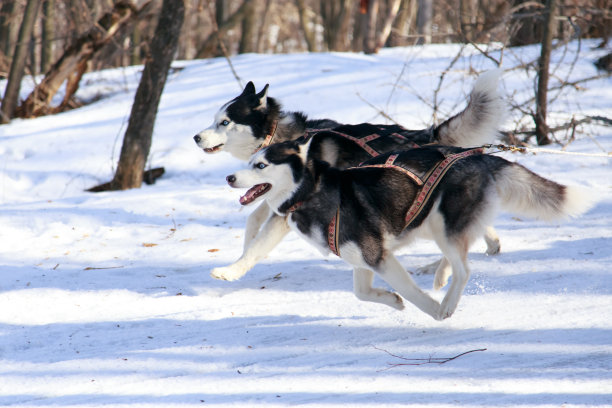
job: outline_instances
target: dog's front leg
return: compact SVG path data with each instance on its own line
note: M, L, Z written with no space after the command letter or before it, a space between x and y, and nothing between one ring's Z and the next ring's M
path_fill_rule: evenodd
M372 287L374 272L368 269L355 267L353 272L354 284L354 292L357 298L364 301L368 301L380 303L387 305L399 310L403 310L405 307L402 299L398 294L382 289Z
M441 320L440 313L440 303L419 288L410 275L402 266L399 262L391 253L387 253L383 261L381 261L376 270L380 277L384 280L404 298L412 303L418 308L432 317L437 320Z
M272 214L265 223L260 231L250 243L241 256L236 262L226 267L214 268L211 273L212 277L219 279L231 281L239 279L247 273L255 264L266 256L282 239L290 230L286 217L282 217L275 214Z
M262 225L270 216L272 213L266 201L264 201L248 216L245 231L243 248L243 252L247 252L246 251L251 242L256 236L259 232Z

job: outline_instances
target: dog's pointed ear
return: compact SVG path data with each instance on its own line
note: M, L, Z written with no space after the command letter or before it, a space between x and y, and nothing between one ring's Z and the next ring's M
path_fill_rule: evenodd
M298 146L299 154L299 156L302 158L303 162L306 162L309 149L313 138L310 136L303 136L295 140Z
M249 81L245 87L242 93L242 95L248 95L255 94L256 92L255 86L253 82L251 81Z
M265 109L267 106L267 96L269 85L270 84L266 84L262 90L256 95L259 101L258 109Z

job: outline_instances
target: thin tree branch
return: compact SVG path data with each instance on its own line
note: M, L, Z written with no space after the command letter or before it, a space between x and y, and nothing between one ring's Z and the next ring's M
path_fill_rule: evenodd
M448 72L455 64L459 59L463 53L464 48L465 50L465 45L462 45L459 51L451 61L448 66L440 75L437 87L434 91L433 100L433 121L435 125L438 121L437 119L439 104L438 99L438 95L440 91L445 77Z
M240 89L242 90L244 86L243 86L241 78L238 75L232 63L230 58L226 47L221 38L220 32L211 5L212 7L211 1L207 1L207 8L209 12L210 18L212 22L214 32L213 35L215 35L218 41L218 44L229 66L234 77L238 83ZM244 4L251 0L245 0Z
M358 92L355 94L364 102L375 110L376 110L377 114L378 114L382 116L386 119L394 123L395 124L400 125L394 119L381 109L376 106L367 100Z

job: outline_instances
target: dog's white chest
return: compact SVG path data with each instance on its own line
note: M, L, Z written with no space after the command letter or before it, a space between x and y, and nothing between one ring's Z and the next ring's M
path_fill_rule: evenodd
M291 215L288 218L288 224L291 229L321 252L322 255L326 256L330 254L331 252L328 245L326 240L323 237L323 231L315 227L307 234L303 233L298 227L296 223L293 221Z

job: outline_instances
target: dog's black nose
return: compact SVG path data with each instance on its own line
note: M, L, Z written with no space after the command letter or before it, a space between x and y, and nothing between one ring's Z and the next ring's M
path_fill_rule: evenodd
M230 183L230 185L236 181L236 179L235 175L230 175L226 177L226 179L228 183L229 185Z
M196 143L199 143L201 141L201 137L199 135L195 135L193 138Z

